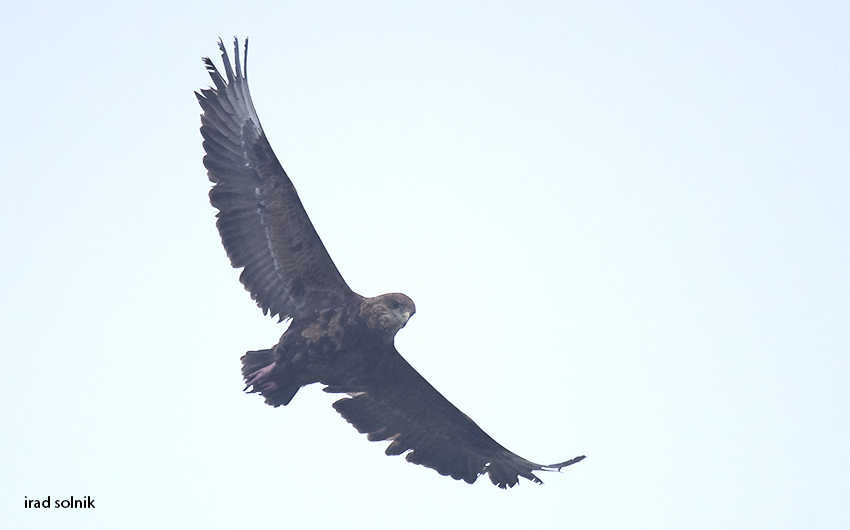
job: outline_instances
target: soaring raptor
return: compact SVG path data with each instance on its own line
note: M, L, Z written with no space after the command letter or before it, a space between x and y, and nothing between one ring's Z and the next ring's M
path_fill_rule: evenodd
M521 477L542 484L532 471L555 471L583 460L584 455L557 464L541 465L525 459L504 448L431 386L394 348L394 337L416 311L412 299L396 292L367 299L351 290L337 269L309 219L292 183L268 143L251 99L247 82L247 38L244 59L240 65L238 40L234 39L235 62L232 66L223 42L219 41L224 67L224 78L209 57L203 60L215 86L195 93L202 108L201 130L206 155L203 160L213 186L208 197L217 210L217 227L233 268L244 268L239 279L265 314L292 320L276 347L247 353L241 358L246 389L260 394L270 406L287 405L301 387L314 383L325 385L324 392L348 394L332 405L345 419L372 441L389 440L386 455L406 454L406 460L471 484L484 473L500 488L513 487Z

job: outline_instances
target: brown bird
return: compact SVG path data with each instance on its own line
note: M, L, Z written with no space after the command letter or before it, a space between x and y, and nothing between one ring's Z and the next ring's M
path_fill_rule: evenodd
M246 389L260 394L270 406L287 405L301 387L315 383L325 385L324 392L348 394L332 405L344 418L371 441L390 440L386 455L406 454L406 460L471 484L484 473L500 488L513 487L521 477L542 484L532 471L555 471L583 460L584 455L557 464L541 465L522 458L500 445L430 385L395 349L394 337L416 311L412 299L396 292L367 299L351 290L337 269L314 228L290 180L268 143L251 99L247 82L247 38L244 59L240 65L238 39L234 39L235 62L232 66L223 42L219 41L226 79L207 56L203 60L215 86L195 93L203 110L201 117L205 166L211 183L210 202L218 211L216 224L233 268L244 268L239 279L265 314L292 320L276 347L247 353L241 358Z

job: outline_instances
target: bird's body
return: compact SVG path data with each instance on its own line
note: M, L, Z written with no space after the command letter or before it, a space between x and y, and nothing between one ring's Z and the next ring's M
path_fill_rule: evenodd
M246 389L261 394L270 406L287 405L301 387L320 382L327 392L348 394L333 406L350 423L371 440L390 440L387 455L407 453L406 460L471 483L484 473L499 487L515 486L520 476L539 483L532 470L557 470L582 460L583 456L553 465L537 465L505 449L433 388L395 349L394 337L416 311L411 298L394 292L368 299L350 289L335 266L308 217L291 182L268 143L251 100L246 77L236 45L235 64L231 65L224 46L219 42L226 73L222 76L208 57L204 61L216 87L196 94L203 110L201 132L204 138L204 164L214 185L210 192L210 203L219 210L217 226L232 266L244 269L239 279L265 313L292 321L276 346L265 350L247 352L242 358Z
M274 406L287 405L301 387L314 383L321 383L331 392L358 393L373 385L364 385L372 373L381 373L374 362L379 362L385 353L392 359L393 337L415 311L412 301L403 294L394 293L369 299L355 294L348 304L325 308L303 317L296 317L273 349L249 352L243 358L243 376L253 391L261 393L268 404ZM328 370L328 366L334 366L334 370Z

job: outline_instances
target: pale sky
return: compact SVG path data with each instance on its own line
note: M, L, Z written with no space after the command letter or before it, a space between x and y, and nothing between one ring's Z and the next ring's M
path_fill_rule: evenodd
M82 2L35 2L4 8L4 98L0 133L0 235L5 269L0 279L0 521L14 529L348 528L805 529L850 527L850 274L850 5L845 2L427 2ZM398 349L432 384L500 443L530 460L548 464L585 453L586 461L505 492L483 478L471 486L382 453L387 443L369 443L330 407L335 398L314 387L303 388L288 407L274 409L242 391L239 359L246 350L270 348L284 331L255 306L231 269L214 226L193 91L211 84L200 59L207 54L221 65L216 40L250 36L248 71L254 102L268 137L338 268L354 291L369 296L400 290L416 301L417 313L396 339ZM91 496L95 509L25 509L23 500L49 497L53 500Z

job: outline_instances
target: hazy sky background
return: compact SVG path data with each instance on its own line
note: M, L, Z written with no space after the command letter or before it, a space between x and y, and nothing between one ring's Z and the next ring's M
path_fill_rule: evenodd
M0 519L14 529L349 528L801 529L850 527L850 32L848 2L492 2L33 2L5 5L2 18L4 82L0 139L0 237L4 267L0 282ZM428 380L502 444L531 460L547 463L587 454L585 462L504 492L483 479L471 486L382 454L386 443L369 443L329 407L336 398L310 386L279 410L243 393L238 359L246 350L270 347L284 330L256 309L224 255L209 204L194 90L210 85L200 57L219 58L215 39L250 36L249 81L263 127L338 267L353 289L367 296L398 290L414 298L418 313L396 339L398 348ZM24 500L92 496L94 510L24 509Z

